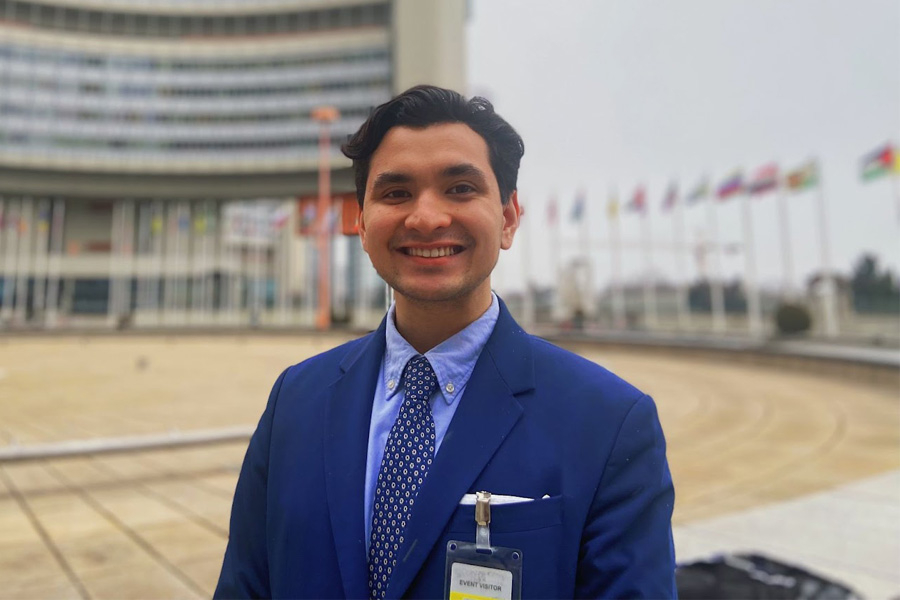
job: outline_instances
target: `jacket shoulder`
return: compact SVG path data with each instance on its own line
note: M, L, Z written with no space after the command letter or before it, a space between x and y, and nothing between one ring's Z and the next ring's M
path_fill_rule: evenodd
M284 384L290 386L302 384L312 379L319 385L331 385L340 375L343 367L353 362L369 345L373 338L379 332L375 331L308 358L287 368L285 373Z
M636 401L645 395L642 391L621 377L604 367L581 356L536 336L529 335L534 356L534 364L536 383L551 387L563 387L568 391L568 395L584 395L601 399L614 399L620 401Z

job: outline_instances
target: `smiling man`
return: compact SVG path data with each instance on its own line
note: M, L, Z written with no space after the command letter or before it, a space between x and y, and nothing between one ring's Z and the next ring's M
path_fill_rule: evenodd
M675 596L671 517L674 495L661 428L652 399L605 369L523 332L489 285L500 251L512 245L520 214L515 183L525 144L488 101L429 86L418 86L378 107L343 149L353 161L360 207L360 239L377 272L395 290L395 300L378 331L286 369L276 382L246 455L234 498L230 536L215 597L356 598L463 598L458 586L484 582L481 598L668 597ZM479 551L462 552L476 537L475 509L469 499L477 492L491 493L490 521L478 533Z

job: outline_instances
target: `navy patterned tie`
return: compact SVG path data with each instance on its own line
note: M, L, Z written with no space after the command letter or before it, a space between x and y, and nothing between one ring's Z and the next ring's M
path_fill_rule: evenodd
M438 385L431 363L423 356L419 355L409 360L404 370L405 398L398 417L389 434L376 485L368 562L370 598L380 600L384 598L390 577L397 560L398 551L404 540L405 531L415 499L434 457L435 441L435 425L428 400Z

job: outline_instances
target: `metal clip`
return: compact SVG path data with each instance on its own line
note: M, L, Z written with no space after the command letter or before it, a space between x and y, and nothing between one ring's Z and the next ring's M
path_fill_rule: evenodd
M490 509L490 501L491 495L489 492L481 491L476 493L475 514L475 518L477 526L476 531L476 550L485 550L490 551L491 547L490 538L490 522L491 518Z

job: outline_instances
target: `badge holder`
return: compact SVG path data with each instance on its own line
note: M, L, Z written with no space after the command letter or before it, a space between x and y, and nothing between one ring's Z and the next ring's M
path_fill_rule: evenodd
M475 505L476 543L452 540L448 542L445 577L445 589L444 598L451 600L521 600L522 570L523 555L520 550L490 545L490 492L477 492Z

